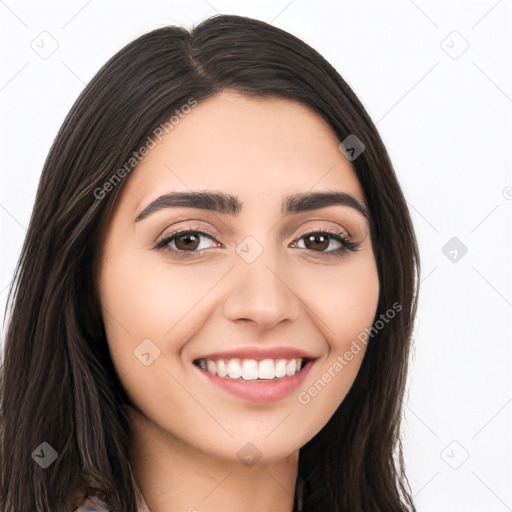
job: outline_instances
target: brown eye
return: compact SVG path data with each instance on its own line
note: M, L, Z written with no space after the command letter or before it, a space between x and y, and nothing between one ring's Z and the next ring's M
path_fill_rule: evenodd
M315 231L304 235L291 245L292 246L318 253L326 257L332 257L343 256L347 250L353 252L358 251L358 245L348 239L345 234L320 231ZM331 243L335 244L329 249ZM300 245L296 243L300 241Z
M200 242L200 238L190 231L189 233L182 234L174 237L175 245L178 250L192 250L192 251L196 250Z
M216 246L219 247L221 246L215 239L213 235L197 230L186 229L188 230L182 230L172 233L165 237L154 245L155 249L164 250L174 258L183 258L192 257L196 255L200 255L205 250ZM213 246L212 244L208 245L208 242L214 242ZM203 245L206 240L206 246Z
M323 233L311 234L304 237L306 249L324 251L329 246L330 240L330 236L326 236Z

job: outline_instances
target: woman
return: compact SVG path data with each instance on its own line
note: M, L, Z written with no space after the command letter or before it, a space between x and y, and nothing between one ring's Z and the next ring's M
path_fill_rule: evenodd
M12 313L6 336L2 375L1 430L2 474L0 501L5 512L92 510L134 511L211 510L334 511L414 511L404 471L400 439L400 418L417 297L419 262L417 246L407 207L383 143L359 100L336 71L315 51L292 35L262 22L236 16L214 16L190 31L174 27L158 28L127 45L103 67L84 90L64 122L45 164L30 224L10 294Z

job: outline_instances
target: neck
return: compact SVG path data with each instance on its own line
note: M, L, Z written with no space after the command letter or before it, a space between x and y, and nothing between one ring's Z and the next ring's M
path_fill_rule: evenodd
M200 451L165 432L137 412L133 412L130 449L130 459L136 483L143 495L150 512L172 512L177 511L200 512L259 512L263 510L271 510L275 512L292 512L298 466L298 451L286 458L269 464L257 464L250 466L237 462L221 459Z

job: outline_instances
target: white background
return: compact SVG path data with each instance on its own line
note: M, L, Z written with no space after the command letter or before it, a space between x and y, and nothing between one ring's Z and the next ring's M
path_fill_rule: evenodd
M421 295L404 430L404 438L409 477L418 510L426 512L504 512L512 509L512 458L511 313L512 309L511 250L512 177L511 173L512 93L511 52L512 0L470 2L410 0L372 2L283 0L237 2L224 0L109 2L97 0L80 0L40 3L24 1L0 0L2 69L0 79L1 126L0 203L1 246L0 303L3 312L8 287L29 221L42 165L57 131L82 88L110 56L144 32L172 23L189 27L218 12L245 15L270 22L302 38L326 57L356 92L376 124L389 151L412 213L419 241L422 260ZM469 249L463 257L459 248L455 263L453 248L441 249L454 236ZM39 54L52 48L52 44L59 47L46 59Z

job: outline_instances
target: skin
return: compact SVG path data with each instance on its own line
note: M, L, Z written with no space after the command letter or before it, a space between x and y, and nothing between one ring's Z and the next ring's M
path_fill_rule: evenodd
M152 512L187 511L215 512L256 511L288 512L292 509L299 450L327 423L351 387L365 352L364 347L306 404L298 402L298 393L311 387L346 352L357 335L372 325L378 302L379 282L367 219L350 206L332 206L282 217L280 210L283 197L301 192L342 191L364 204L364 195L350 162L338 149L339 142L325 120L303 105L280 99L252 99L227 90L195 106L144 158L128 179L104 235L99 271L99 293L110 352L123 385L133 403L131 457L135 478ZM256 403L231 395L208 382L193 365L194 358L216 351L258 345L269 347L287 345L307 350L318 358L300 388L276 402ZM162 209L135 223L135 218L151 202L164 193L207 189L232 194L244 203L238 217L182 207ZM178 259L152 246L167 235L184 228L213 233L214 240L204 236L191 259ZM307 232L337 229L359 246L356 252L345 251L340 258L325 254L341 246L334 238L326 249L305 241ZM250 235L264 248L262 254L249 265L235 250ZM148 367L133 354L143 339L150 339L161 352ZM262 458L253 466L242 464L236 453L249 442L256 446ZM187 246L171 244L185 252Z

